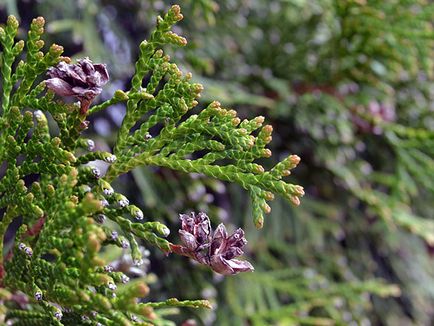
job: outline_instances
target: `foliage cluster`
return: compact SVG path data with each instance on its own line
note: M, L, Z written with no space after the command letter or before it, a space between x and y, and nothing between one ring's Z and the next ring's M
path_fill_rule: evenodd
M0 143L2 168L0 208L4 209L0 237L4 237L10 225L16 222L19 226L11 240L3 243L1 269L3 319L17 325L78 325L82 324L119 325L164 323L153 309L170 306L209 307L207 300L181 301L170 299L163 302L139 302L149 291L145 281L138 279L124 286L130 280L128 274L106 264L99 254L114 245L124 249L131 255L133 265L141 266L143 257L137 240L142 239L166 253L172 252L173 245L165 239L171 231L164 225L147 217L123 195L114 191L109 182L140 165L160 166L189 173L198 173L222 180L238 183L251 193L255 224L262 228L264 212L271 210L266 202L273 199L274 193L282 195L298 206L303 187L288 183L282 179L300 160L293 154L267 171L254 160L272 155L265 146L270 142L272 127L263 125L263 117L240 121L235 111L222 108L218 102L213 102L198 113L182 117L196 105L202 85L190 82L191 74L184 75L160 48L161 44L185 45L186 40L171 31L172 25L182 19L179 6L173 6L164 16L157 19L157 25L149 40L142 42L130 89L116 91L113 97L98 105L88 107L107 79L105 68L86 59L73 66L68 57L62 57L63 47L54 44L43 54L44 18L33 19L26 41L14 41L19 27L15 16L9 16L5 27L0 29L2 88L2 107ZM80 136L88 126L87 116L117 103L125 103L126 111L112 153L95 150L93 140ZM91 163L98 160L109 164L104 174ZM73 103L65 103L55 95L73 95ZM43 80L48 69L51 79ZM19 58L25 48L25 57ZM213 243L218 240L214 234Z
M217 306L216 312L196 314L196 319L205 323L232 324L323 324L344 323L428 324L433 320L434 284L431 259L434 234L432 203L434 198L433 129L433 5L422 0L370 1L353 0L223 1L199 0L182 3L188 19L176 26L176 31L188 37L189 43L181 50L165 48L182 68L194 72L194 81L205 85L201 102L209 105L215 97L225 105L236 107L240 116L268 115L274 128L273 158L258 162L270 169L291 152L298 153L303 162L291 177L306 188L307 195L296 210L278 198L271 203L272 210L262 232L252 230L250 207L255 211L256 221L261 221L261 202L246 205L247 197L240 189L216 180L213 174L185 174L173 172L174 165L160 164L158 168L139 167L138 161L127 162L137 166L130 174L115 181L115 185L142 209L145 216L159 217L172 230L178 225L177 213L192 210L206 211L213 220L244 227L255 272L221 280L182 259L164 259L156 252L151 253L152 266L145 278L148 282L155 272L159 278L149 296L161 301L170 296L195 299L200 292ZM92 1L64 2L8 1L8 10L26 21L30 11L48 18L48 38L61 39L68 52L109 63L113 90L102 95L108 102L115 88L128 89L133 60L139 53L134 45L150 32L152 17L165 6L163 1ZM124 109L112 100L112 106L93 115L90 134L100 149L111 149L117 137L106 125L120 126ZM161 117L156 128L148 130L153 139L167 126ZM116 154L134 152L136 144L126 142ZM210 148L187 157L195 162L207 156ZM128 137L141 129L142 120L131 127ZM225 158L216 163L229 165L238 160ZM119 161L110 173L124 172ZM104 252L109 261L118 257ZM192 112L199 114L203 107L199 105ZM185 316L197 313L189 310Z

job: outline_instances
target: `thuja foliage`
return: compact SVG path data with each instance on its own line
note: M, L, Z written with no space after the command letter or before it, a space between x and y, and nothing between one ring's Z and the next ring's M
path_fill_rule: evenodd
M108 80L108 72L103 64L94 64L87 58L74 63L67 57L62 57L63 47L53 44L43 53L44 18L33 19L26 41L16 39L18 20L10 15L4 28L0 28L2 85L0 148L1 173L0 186L0 207L3 211L0 230L2 259L0 267L2 319L17 325L117 325L165 323L158 309L171 306L210 307L205 300L149 302L143 299L149 292L148 285L140 280L129 282L128 273L117 271L103 260L102 254L114 245L126 250L136 265L140 265L143 257L139 244L140 239L166 253L174 252L195 258L220 272L228 273L224 266L233 262L232 258L240 254L245 243L242 230L229 237L223 225L219 226L211 239L208 216L200 214L200 226L195 226L195 217L182 216L184 248L165 239L170 231L165 225L144 214L123 195L112 188L111 181L137 167L145 165L165 167L187 173L198 173L214 178L239 184L249 192L252 202L253 220L256 227L262 227L264 220L263 213L271 211L267 203L278 193L297 206L304 189L283 180L299 162L298 156L290 155L267 171L255 161L272 155L266 146L271 140L271 125L263 125L264 117L241 121L233 110L223 109L218 102L213 102L196 114L188 114L197 105L202 86L190 81L191 75L182 73L160 49L163 44L186 45L185 39L171 31L172 25L182 19L179 7L174 5L164 16L158 18L156 27L148 41L142 41L130 89L116 91L111 99L97 105L90 105ZM81 135L88 126L87 117L117 103L125 103L126 111L112 153L94 150L93 141ZM105 174L91 164L98 159L109 165ZM13 239L7 241L6 233L15 232ZM198 251L209 247L210 252L199 255ZM224 251L225 255L216 266L215 261ZM197 243L205 246L197 249Z

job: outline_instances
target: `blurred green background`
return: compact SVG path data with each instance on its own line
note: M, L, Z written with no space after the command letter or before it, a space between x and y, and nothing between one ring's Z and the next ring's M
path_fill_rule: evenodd
M178 2L186 18L174 29L190 41L185 48L166 50L183 71L192 71L194 80L205 85L201 106L215 100L237 110L241 118L264 115L275 130L271 147L275 161L293 152L303 158L290 180L305 187L306 194L300 207L294 208L277 197L261 231L253 227L247 194L241 189L200 175L186 175L168 170L144 167L122 177L116 185L118 191L123 192L149 216L163 221L173 230L179 229L178 214L191 211L206 211L215 224L222 222L246 230L248 258L255 266L255 273L223 278L181 257L165 257L160 253L151 251L146 273L153 280L151 298L209 299L215 308L212 312L187 310L167 312L177 324L192 325L431 325L434 321L434 81L434 3L427 0L285 0L278 1L256 0L191 0ZM22 34L35 16L44 16L47 22L46 44L57 43L64 46L66 54L74 58L89 56L93 61L107 63L112 79L100 97L109 98L116 89L126 89L133 71L139 43L148 36L157 16L175 2L168 1L110 0L105 1L1 0L0 5L1 22L11 13L20 18ZM115 106L93 117L89 134L100 148L108 149L124 112L123 106ZM178 241L175 231L171 240Z

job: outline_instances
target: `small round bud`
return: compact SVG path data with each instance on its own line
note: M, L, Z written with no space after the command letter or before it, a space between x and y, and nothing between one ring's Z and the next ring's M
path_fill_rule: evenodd
M24 250L26 247L27 246L23 243L20 243L18 246L19 250L24 251Z
M91 171L95 178L99 178L101 177L101 173L99 169L97 167L93 167L92 166Z
M114 155L109 155L111 156L107 156L104 160L108 163L114 163L116 161L117 157Z
M54 55L59 56L60 56L60 55L63 51L63 47L59 45L55 44L52 44L49 49L49 52Z
M299 164L300 160L301 160L299 156L295 155L290 155L288 158L291 164L293 164L295 166Z
M89 151L93 151L95 148L95 144L93 140L89 139L87 141L87 148Z
M136 210L134 214L135 218L138 220L143 220L144 216L142 211L140 210Z
M40 110L36 110L35 112L34 110L34 114L33 112L35 118L38 120L43 119L44 115L42 111Z
M258 117L254 118L255 123L259 126L263 124L265 120L266 119L262 116L256 116Z
M24 247L24 251L30 258L33 254L33 252L31 248L30 247L26 247L25 249Z
M54 313L54 317L58 320L61 320L63 316L62 312L59 310L58 310Z
M144 140L149 140L153 138L151 134L150 133L146 133L144 138L146 139Z
M107 217L103 214L98 214L96 217L96 221L101 224L103 224L105 222L106 218Z
M303 196L305 194L304 190L302 186L296 185L294 188L295 193L300 196Z
M121 282L124 284L128 283L130 279L129 277L123 274L121 277Z
M128 100L129 98L127 94L124 91L120 90L116 90L114 94L114 98L121 100Z
M267 192L269 191L265 192L264 197L265 199L269 201L273 200L275 196L274 195L272 192Z
M261 229L263 226L264 222L264 218L261 213L261 215L256 217L254 222L257 229Z
M263 157L268 158L272 156L272 153L270 149L264 149L263 152Z
M118 205L121 207L125 207L129 205L129 200L125 198L123 198L118 201Z
M124 240L122 240L121 243L122 248L124 249L128 249L129 247L130 246L128 241Z
M112 230L111 235L112 240L116 240L118 237L118 232L117 231L113 231Z
M42 300L42 292L40 291L36 291L34 295L35 300L40 301Z
M107 207L109 204L109 203L105 198L101 200L101 204L103 207Z
M103 193L107 196L111 196L114 192L115 191L111 188L103 188Z
M104 271L107 272L113 272L113 267L109 265L108 265L104 267Z
M267 214L269 214L271 212L271 208L268 204L264 203L261 207L263 211Z
M299 197L294 196L290 196L289 201L290 199L291 203L295 205L295 206L299 206L300 205L300 201Z
M107 284L108 288L113 291L117 289L117 287L113 282L112 284L111 282Z
M270 125L265 125L263 128L264 132L267 132L265 133L271 134L273 130L273 127Z
M217 101L213 101L209 106L212 108L219 108L221 105L221 103Z
M253 166L253 168L254 172L259 173L264 173L265 171L264 167L261 165L257 164Z
M239 125L241 121L240 118L236 117L232 119L232 124L233 126L237 126Z
M162 235L165 237L166 237L170 234L170 230L167 226L163 225L160 230Z
M32 25L35 25L30 27L39 27L39 28L43 27L45 23L45 19L43 17L39 16L39 17L32 19Z

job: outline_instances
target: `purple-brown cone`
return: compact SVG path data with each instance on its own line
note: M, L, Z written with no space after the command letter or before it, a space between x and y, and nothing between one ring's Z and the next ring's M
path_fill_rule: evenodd
M81 104L81 113L85 114L90 104L96 96L100 94L104 85L108 82L109 76L105 64L93 64L89 58L79 59L76 64L68 64L64 62L60 62L57 66L49 69L48 74L51 78L46 80L46 86L60 96L73 96L80 100Z
M209 252L210 258L210 265L213 270L223 275L235 274L240 272L253 271L253 266L248 262L239 260L234 258L239 256L244 253L242 249L247 242L244 236L244 231L240 228L235 231L231 236L228 236L225 226L221 223L217 228L213 236Z
M190 214L180 214L181 224L181 229L179 232L181 240L186 247L191 251L200 250L208 247L210 242L211 230L210 221L207 215L201 212L197 214L193 212Z
M234 232L231 236L228 236L225 226L221 223L211 237L211 229L209 217L204 213L180 214L181 224L181 229L179 232L183 246L175 245L171 246L173 252L192 258L202 264L208 265L216 272L225 275L236 274L240 272L253 271L253 267L249 262L240 260L234 258L244 254L242 249L247 242L244 236L244 231L240 228Z

